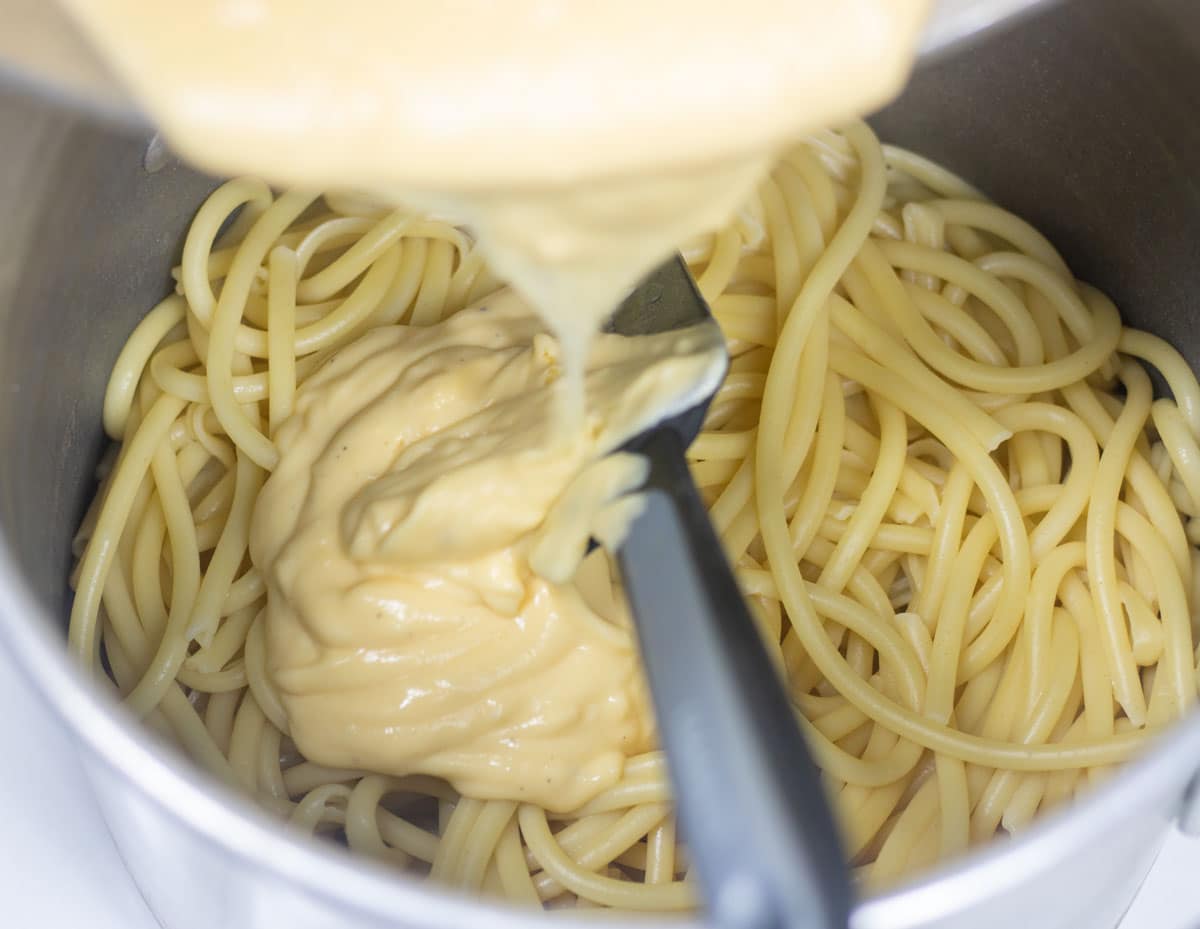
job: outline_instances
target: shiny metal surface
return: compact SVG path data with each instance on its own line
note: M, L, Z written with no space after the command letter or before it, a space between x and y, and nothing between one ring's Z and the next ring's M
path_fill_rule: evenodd
M246 929L519 927L544 921L530 914L467 901L352 859L337 848L292 836L188 767L68 664L62 647L70 537L92 488L90 470L101 443L100 404L104 376L135 321L166 288L185 224L212 181L171 164L150 175L142 170L146 139L101 128L0 81L0 420L0 641L77 739L120 848L160 920L171 929L228 925ZM1200 6L1191 0L1074 0L921 73L906 96L875 120L883 135L944 161L1044 228L1080 273L1115 295L1128 319L1173 340L1196 365L1200 359L1200 124ZM1200 763L1200 713L1078 805L1043 821L1018 840L992 846L890 893L857 905L853 929L1111 927L1129 902ZM554 917L560 924L596 926L654 925L650 920Z

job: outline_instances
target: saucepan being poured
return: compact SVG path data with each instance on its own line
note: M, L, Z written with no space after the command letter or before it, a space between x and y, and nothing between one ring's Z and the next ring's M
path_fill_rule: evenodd
M205 693L200 755L310 829L341 817L349 844L383 845L447 882L532 900L571 899L639 909L685 906L692 900L624 600L602 552L586 555L588 537L618 550L699 875L717 917L732 925L844 923L847 900L829 815L758 633L770 646L823 765L858 802L847 850L881 874L996 831L988 810L1014 823L1075 783L1048 774L1120 761L1138 739L1076 709L1096 677L1054 679L1047 669L1083 648L1057 614L1024 609L1036 558L1084 559L1097 586L1066 593L1101 616L1109 688L1133 728L1163 724L1195 698L1194 666L1164 576L1149 599L1132 579L1183 557L1112 564L1113 531L1157 545L1120 507L1085 511L1092 477L1118 481L1129 461L1096 452L1100 418L1143 398L1137 372L1116 362L1115 347L1179 375L1168 348L1127 333L1103 297L1075 284L1046 240L932 164L881 148L864 126L788 140L876 105L899 87L917 39L923 3L757 4L724 13L620 4L566 12L541 4L480 11L451 4L419 12L365 3L334 28L309 4L194 5L162 29L154 12L115 2L80 6L78 14L176 146L216 172L254 171L301 189L280 195L250 178L223 185L197 214L178 273L179 293L154 310L122 356L106 402L106 428L126 446L84 531L70 641L80 659L95 666L97 643L133 710L188 719L177 692ZM678 309L697 328L599 326L646 271L683 245L699 284L667 266L632 298ZM691 458L728 562L681 464L700 420L647 433L664 415L703 409L724 369L700 295L711 295L733 362ZM697 811L724 795L746 837L731 856ZM1025 280L1063 322L1042 332L997 279ZM1155 420L1168 462L1189 433L1186 403ZM1161 631L1122 641L1110 618L1113 595ZM177 422L196 442L191 458L162 451ZM674 663L661 632L672 611L696 621L677 632ZM1032 492L1017 498L992 454L1012 440L1002 460ZM255 755L289 757L278 778L251 771ZM1094 375L1113 389L1089 407L1078 386ZM992 307L1011 332L974 317L967 295ZM149 580L164 544L172 556L169 585ZM379 811L364 838L348 807ZM154 506L137 498L147 467L157 487ZM1021 702L1028 704L1005 722L989 710ZM997 772L972 785L965 763ZM128 573L126 599L105 586ZM779 158L784 174L757 187ZM1004 398L1063 394L1024 405ZM1145 687L1136 668L1160 667Z

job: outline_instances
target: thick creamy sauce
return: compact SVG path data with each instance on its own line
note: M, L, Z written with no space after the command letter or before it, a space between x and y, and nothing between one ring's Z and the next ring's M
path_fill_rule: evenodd
M268 664L299 748L314 761L394 773L416 771L445 776L467 795L531 800L556 810L576 806L619 775L624 757L650 746L651 726L628 633L596 616L569 578L589 535L618 535L630 513L603 505L638 478L637 459L601 457L658 415L714 386L712 355L596 335L600 322L639 278L690 236L721 224L751 192L781 146L804 131L861 113L899 90L929 0L747 0L734 4L686 0L508 0L504 3L346 0L333 9L318 0L202 0L182 5L123 0L67 0L71 9L176 148L213 173L257 173L281 185L357 190L426 207L473 228L492 267L534 305L553 337L507 299L426 332L392 329L368 335L303 386L296 415L277 435L282 460L263 491L254 524L253 558L269 574Z
M619 778L625 757L651 747L652 725L629 631L618 616L599 616L573 577L594 529L637 502L621 496L644 479L642 459L611 452L657 415L685 409L718 385L720 346L696 329L649 337L597 336L585 375L587 414L578 430L555 429L553 395L562 370L557 346L537 317L509 291L431 328L379 328L344 350L302 386L294 415L276 435L282 459L259 497L253 525L251 556L268 577L269 601L266 630L271 677L288 715L292 736L310 758L333 766L442 775L471 797L525 799L555 810L570 810Z

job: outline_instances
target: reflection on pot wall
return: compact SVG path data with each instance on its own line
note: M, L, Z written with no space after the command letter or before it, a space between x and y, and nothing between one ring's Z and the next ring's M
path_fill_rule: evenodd
M0 82L0 300L0 446L6 453L0 485L0 522L27 577L46 606L65 623L71 538L93 489L92 472L102 444L100 417L103 388L119 349L138 320L172 285L169 270L177 259L186 227L201 199L216 182L174 164L150 176L141 168L147 141L138 135L119 133L46 104Z

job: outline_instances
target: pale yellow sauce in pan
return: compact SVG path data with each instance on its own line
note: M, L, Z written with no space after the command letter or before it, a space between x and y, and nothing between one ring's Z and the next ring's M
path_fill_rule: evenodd
M597 335L584 378L588 411L576 430L557 429L552 400L561 372L558 348L536 315L507 291L430 328L379 328L343 350L301 387L293 416L275 436L281 459L258 497L250 553L269 581L266 638L271 676L288 716L292 736L308 757L335 767L444 776L469 797L526 799L553 810L571 810L619 779L626 756L651 748L653 727L631 638L617 616L599 616L571 581L595 524L630 515L637 501L620 496L645 478L641 458L627 454L605 456L657 416L686 408L716 387L721 375L720 348L695 329L636 339Z

